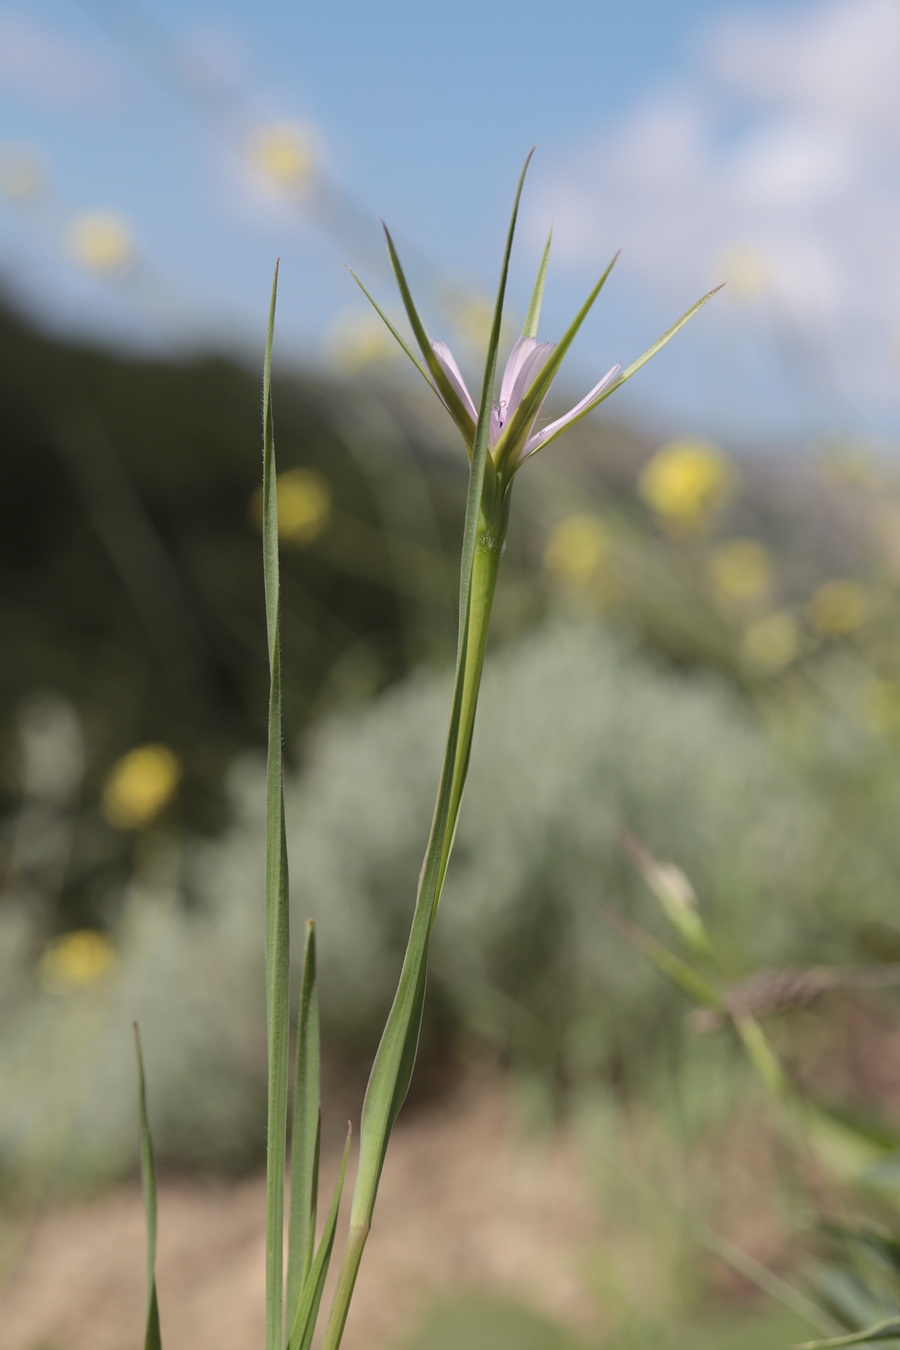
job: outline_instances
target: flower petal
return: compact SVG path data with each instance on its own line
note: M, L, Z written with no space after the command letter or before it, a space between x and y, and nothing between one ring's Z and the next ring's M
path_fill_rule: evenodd
M555 348L555 343L542 342L533 345L533 349L521 363L512 389L504 418L504 422L517 409L527 391Z
M506 420L514 386L518 375L524 363L534 350L537 344L533 337L521 336L514 345L509 355L501 382L499 402L499 408L502 422Z
M431 346L447 377L473 420L477 422L478 413L455 359L446 343L432 340Z
M541 431L533 435L527 440L519 462L528 457L567 426L589 410L593 403L619 373L622 368L621 363L616 363L603 377L569 412L545 426Z

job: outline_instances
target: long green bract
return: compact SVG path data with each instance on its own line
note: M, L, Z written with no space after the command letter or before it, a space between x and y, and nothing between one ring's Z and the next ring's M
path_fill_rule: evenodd
M471 417L446 374L433 349L414 302L390 233L385 225L385 234L391 263L412 329L432 378L451 415L462 433L468 447L472 446L476 430Z
M667 344L677 333L723 286L719 285L709 292L694 304L604 390L575 416L568 420L565 425L541 442L540 450L551 443L560 434L579 421L618 389Z
M525 337L536 338L537 334L553 232L551 229L543 252L522 332Z
M140 1161L147 1239L147 1305L144 1350L162 1350L158 1300L155 1273L157 1230L157 1195L155 1166L148 1113L145 1073L139 1029L135 1022L134 1030L139 1086Z
M266 1221L266 1350L283 1350L283 1297L284 1204L289 1062L289 938L288 879L283 790L282 699L279 588L278 519L271 384L271 368L278 275L276 264L270 303L263 378L263 550L267 635L270 672L270 690L268 724L266 854L266 941L265 946L268 1070Z
M498 467L502 469L512 451L530 427L566 354L603 288L618 258L618 252L612 259L564 334L555 347L524 395L518 408L503 430L495 448L494 454Z
M461 562L459 643L450 721L434 815L425 854L411 930L398 985L372 1069L362 1111L359 1161L347 1241L323 1350L338 1350L357 1274L368 1233L390 1132L407 1092L415 1060L424 999L429 942L451 850L467 768L488 623L505 527L504 508L490 456L488 437L504 301L513 238L529 155L519 180L506 243L487 356L471 460ZM416 332L411 298L407 307ZM406 288L397 262L398 284Z

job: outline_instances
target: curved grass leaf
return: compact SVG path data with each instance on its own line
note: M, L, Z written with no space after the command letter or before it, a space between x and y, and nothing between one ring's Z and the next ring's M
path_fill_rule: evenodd
M892 1317L861 1331L821 1340L816 1340L802 1343L794 1347L794 1350L839 1350L844 1347L900 1338L900 1318Z
M140 1162L147 1237L147 1306L144 1350L162 1350L158 1300L155 1275L157 1232L157 1196L155 1166L148 1114L145 1074L139 1028L135 1022L134 1030L139 1086Z
M266 617L270 673L268 732L266 842L266 938L265 949L268 1069L266 1224L266 1350L282 1350L284 1283L283 1269L285 1164L287 1124L289 1057L289 940L288 879L283 790L282 712L279 587L278 518L271 383L271 365L278 277L276 264L269 311L263 381L263 551Z
M288 1341L288 1350L308 1350L313 1337L333 1246L351 1141L351 1131L349 1127L347 1137L329 1212L316 1254L304 1284Z
M319 1022L316 977L315 927L311 920L308 925L300 992L297 1031L297 1047L291 1139L291 1178L288 1232L288 1265L286 1307L287 1323L291 1325L295 1317L302 1289L311 1269L315 1236L320 1142L320 1063Z

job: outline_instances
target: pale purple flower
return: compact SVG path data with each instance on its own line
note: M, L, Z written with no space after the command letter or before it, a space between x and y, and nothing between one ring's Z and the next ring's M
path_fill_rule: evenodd
M557 345L549 342L539 342L533 337L522 336L514 344L502 376L499 397L491 408L488 440L491 453L497 447L504 429L518 409ZM543 397L537 406L517 445L510 452L508 462L513 469L588 410L621 371L621 364L617 363L603 377L569 412L535 432L534 427L543 405ZM478 412L457 364L448 346L444 342L432 341L431 346L450 384L473 421L477 422Z

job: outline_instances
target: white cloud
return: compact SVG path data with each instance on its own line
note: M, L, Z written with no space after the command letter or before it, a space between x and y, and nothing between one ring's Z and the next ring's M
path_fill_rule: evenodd
M95 103L115 91L118 83L110 67L96 55L77 48L61 39L47 28L10 9L2 9L0 13L0 85L45 101L68 103Z
M636 282L668 297L720 281L724 258L751 250L765 263L768 305L775 316L819 345L856 394L898 405L900 317L900 11L895 0L834 0L793 6L766 16L749 12L706 33L692 79L636 106L617 129L575 152L548 184L547 212L557 221L558 254L574 265L595 264L597 238L627 246L623 262Z

